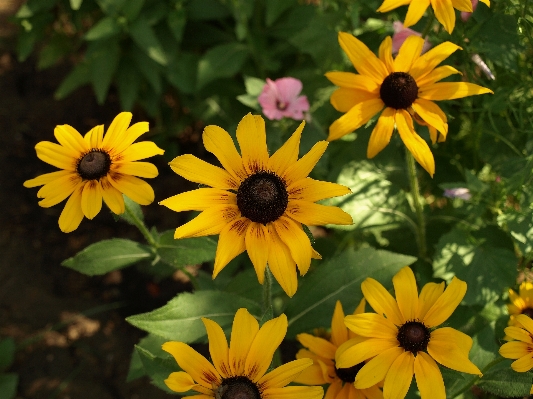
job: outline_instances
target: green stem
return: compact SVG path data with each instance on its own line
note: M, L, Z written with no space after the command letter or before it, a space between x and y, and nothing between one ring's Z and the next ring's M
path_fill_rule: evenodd
M139 230L149 244L155 249L158 245L154 238L142 220L138 218L136 214L129 208L127 204L125 204L125 209L126 213L130 216L131 220Z
M262 311L264 315L268 310L272 308L272 275L270 270L268 266L267 265L265 272L265 278L263 284L263 298Z
M429 7L428 12L429 13L428 20L425 27L421 34L421 37L425 40L427 37L432 26L433 26L433 22L435 18L435 16L433 12L432 11L431 7Z
M406 147L406 158L408 174L412 197L417 218L417 231L416 235L419 257L422 260L427 260L426 226L423 207L418 180L415 160L410 151Z

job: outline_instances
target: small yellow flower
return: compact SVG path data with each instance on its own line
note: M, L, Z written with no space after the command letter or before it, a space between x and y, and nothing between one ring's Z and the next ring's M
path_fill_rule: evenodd
M365 363L360 363L348 368L337 368L335 364L336 353L342 350L344 346L361 342L367 339L358 336L346 328L344 321L344 314L341 302L337 301L331 323L331 337L327 339L304 333L297 336L298 341L308 349L302 349L296 354L297 359L309 358L314 360L313 365L302 372L294 381L308 385L322 385L329 384L325 397L329 399L349 399L353 398L364 399L380 399L384 396L377 384L364 389L357 389L353 384L357 374ZM364 312L365 304L365 299L363 298L353 314L356 315Z
M509 298L511 303L506 305L510 316L509 324L513 326L517 315L521 314L525 314L526 316L533 317L533 283L528 281L523 281L519 287L519 294L509 288Z
M229 347L223 330L216 322L202 317L207 332L212 363L185 343L172 341L164 344L162 348L173 356L180 367L184 371L174 372L165 380L166 385L173 391L181 393L191 390L200 393L191 398L204 399L214 398L219 399L296 399L300 398L313 399L322 399L323 389L318 386L286 386L296 378L301 371L312 365L312 360L308 359L295 360L266 373L271 363L275 351L281 343L287 331L287 319L284 314L265 323L261 328L253 316L246 309L242 308L237 311L234 319Z
M504 331L506 335L511 342L507 342L501 346L499 352L504 358L511 359L517 359L511 364L511 368L517 372L527 372L533 368L533 320L528 316L524 314L520 314L515 317L513 326L506 327ZM533 385L529 393L533 395Z
M141 135L149 130L148 122L139 122L129 127L132 117L132 113L124 112L115 117L104 136L104 125L95 126L84 137L75 129L68 125L57 125L54 134L59 144L46 141L38 143L35 148L38 158L62 170L41 175L24 182L24 186L29 188L43 186L36 195L41 199L39 205L46 208L57 204L69 197L59 219L59 227L64 232L72 232L78 227L84 216L91 220L101 211L102 199L114 214L122 214L125 209L122 193L141 205L149 205L154 199L153 187L137 177L152 178L158 175L157 169L152 163L136 161L165 153L151 141L134 143Z
M438 21L443 25L447 32L451 34L455 26L456 17L454 8L460 11L467 12L473 12L473 9L471 0L385 0L377 11L380 12L387 12L401 6L409 4L409 6L404 24L405 28L415 24L421 19L427 8L431 5ZM490 8L490 0L479 0L489 6Z
M384 380L383 393L385 399L401 399L405 397L414 375L422 399L445 399L446 395L443 379L437 363L452 369L462 372L481 375L480 370L467 358L473 342L470 337L459 331L449 327L435 328L447 320L464 297L467 287L466 283L454 277L446 289L445 284L428 283L422 289L419 296L414 275L410 267L403 267L393 278L396 299L376 280L368 277L361 285L364 296L376 313L365 313L346 317L345 322L347 327L356 334L368 338L363 342L344 346L337 351L336 366L342 368L348 368L368 360L355 377L355 388L366 389Z
M313 249L302 225L352 224L351 216L337 207L315 204L319 200L347 194L351 191L346 187L333 183L318 181L307 177L326 149L328 144L325 140L316 143L307 154L298 160L300 138L305 122L301 123L294 133L280 149L270 157L267 150L265 123L261 117L247 114L238 125L236 135L242 155L237 150L230 135L220 127L212 125L206 127L203 134L204 147L217 157L223 168L212 165L191 155L178 156L169 165L179 175L191 181L208 186L174 196L159 203L177 212L191 210L203 211L196 218L176 229L174 239L220 234L214 264L213 279L235 257L246 250L254 266L259 282L263 283L267 263L274 276L286 293L292 297L297 289L296 266L303 276L310 268L311 258L320 259L320 255Z
M417 36L409 36L401 47L396 58L392 59L392 40L389 36L383 41L379 49L379 58L362 42L351 34L339 32L339 43L359 74L347 72L330 72L325 75L330 81L339 87L332 95L330 100L333 107L344 114L330 126L328 140L335 140L363 126L375 115L381 112L368 144L367 155L371 159L388 145L395 127L408 150L432 177L435 170L434 158L428 145L416 132L413 125L413 118L420 124L428 126L432 142L444 141L448 132L447 116L433 101L459 98L493 92L488 89L471 83L461 82L437 82L460 71L450 66L436 66L461 47L449 42L443 43L421 55L425 40Z

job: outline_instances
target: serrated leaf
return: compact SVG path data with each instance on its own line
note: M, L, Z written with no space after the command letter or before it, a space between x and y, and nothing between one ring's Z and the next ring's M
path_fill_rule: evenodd
M90 72L88 64L86 62L82 62L74 67L74 68L61 83L58 88L54 94L54 97L58 100L63 99L73 91L79 87L90 82Z
M148 334L146 337L142 338L139 342L135 347L139 347L150 353L155 356L160 357L171 356L160 348L168 340L153 334ZM140 356L136 349L133 349L128 374L126 380L128 382L132 381L146 375L146 371L143 366Z
M168 60L162 47L153 30L146 19L139 17L129 26L129 33L135 43L153 60L161 65L167 65Z
M108 16L103 18L94 25L86 34L84 38L88 41L103 39L117 35L120 31L120 28L115 18Z
M236 74L241 68L248 56L248 50L246 46L240 43L234 42L213 47L203 55L198 64L198 78L197 83L199 89L215 79L230 77Z
M171 373L179 370L179 367L174 359L169 357L167 358L162 358L154 356L153 354L139 346L135 345L135 349L140 359L146 374L150 376L152 383L165 392L175 394L175 392L169 389L163 381L168 378Z
M209 261L214 260L216 252L217 242L208 237L197 237L174 240L174 230L164 232L160 237L159 244L157 249L157 253L165 263L169 264L176 267L182 267L188 265L200 264Z
M87 275L101 275L136 263L142 260L151 258L152 254L149 247L127 239L114 238L114 239L105 240L92 244L72 257L62 262L62 265L78 271Z
M13 338L9 337L0 341L0 372L4 371L10 367L13 362L16 347Z
M260 306L255 302L237 295L220 291L197 291L193 293L182 293L160 308L147 313L131 316L126 319L129 323L143 330L170 340L190 343L195 342L206 336L206 330L201 320L202 316L213 320L223 328L231 326L236 311L240 308L245 308L256 317L260 317Z
M3 374L0 374L0 399L13 399L17 392L18 379L18 375L14 373L7 373Z
M371 277L377 280L386 287L391 287L393 275L404 266L414 263L417 258L414 257L371 248L364 248L357 251L350 249L312 270L301 280L302 284L287 306L285 312L289 321L289 326L287 337L293 337L299 333L319 327L329 327L336 300L341 300L346 312L352 312L358 304L362 297L360 285L365 278Z

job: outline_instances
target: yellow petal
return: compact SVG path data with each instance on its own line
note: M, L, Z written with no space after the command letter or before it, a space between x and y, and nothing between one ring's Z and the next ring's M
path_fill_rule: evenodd
M461 302L466 292L467 286L465 282L454 277L444 292L435 302L426 314L423 320L424 324L428 327L435 327L441 324L449 318L453 312Z
M289 200L303 200L311 202L315 202L323 199L341 196L351 193L349 188L339 184L323 181L315 180L309 177L297 181L287 188L289 196Z
M467 12L473 12L472 0L452 0L452 4L454 8L460 11Z
M395 116L396 110L387 106L381 114L371 134L367 150L367 158L373 158L389 144L394 129L395 121Z
M455 26L455 22L456 18L455 15L455 11L451 0L440 0L438 1L432 1L433 10L437 19L444 27L447 32L451 34Z
M265 390L262 395L261 394L262 399L299 399L303 398L310 399L322 399L324 392L322 387L314 386L288 386L290 387L278 388L273 388Z
M300 384L309 385L322 385L330 382L325 379L323 374L321 365L315 362L310 366L305 369L298 375L293 379L293 381ZM305 357L298 357L297 353L297 359L306 358Z
M266 144L266 133L264 121L260 116L255 116L249 113L238 124L236 134L242 156L242 160L244 167L248 173L253 173L257 171L266 170L268 163L268 152Z
M398 132L403 142L419 164L433 177L435 170L435 162L428 144L418 135L414 129L411 117L406 110L398 110L395 116L395 120Z
M155 195L151 186L143 180L133 176L116 173L114 173L107 176L111 185L134 201L141 205L148 205L153 202Z
M528 316L524 314L520 315L517 315L515 320L522 326L530 333L533 334L533 319L532 319Z
M115 153L119 153L123 151L127 148L142 135L147 132L148 132L149 128L149 122L137 122L129 127L124 133L123 137L120 141L115 147Z
M336 358L336 367L341 368L348 368L358 364L366 360L382 354L392 349L399 348L403 353L403 349L398 347L398 343L397 339L391 340L376 338L370 338L348 348L342 351L340 347L337 351ZM376 383L370 384L361 383L363 384L357 388L366 388L375 384ZM376 382L379 382L383 379L380 379Z
M248 255L254 267L259 283L263 285L266 266L270 249L270 242L269 231L267 227L259 223L253 222L249 224L245 234L245 244Z
M241 158L230 135L223 129L215 125L210 125L205 128L202 136L204 145L207 150L215 155L223 167L227 171L231 174L236 181L243 181L248 175L245 169Z
M430 0L412 0L410 3L405 20L403 24L405 28L409 27L416 24L421 18L430 4Z
M179 372L174 372L170 374L168 378L164 380L164 381L168 388L175 392L185 392L192 389L196 384L190 375L185 372L181 371Z
M65 233L73 232L78 227L82 220L84 215L81 208L81 196L84 184L84 182L80 182L75 189L70 197L67 201L58 221L60 229Z
M71 171L75 171L76 169L78 157L82 155L69 149L54 143L46 141L43 141L38 143L35 147L38 158L45 162L58 168Z
M385 64L386 68L389 73L393 72L393 68L392 47L392 38L389 36L387 36L380 45L379 50L379 57L384 64Z
M305 275L310 267L311 261L311 243L309 238L303 230L301 225L293 220L285 216L282 216L272 223L277 233L281 240L288 248L292 258L295 262L299 270L301 275Z
M356 69L360 74L365 75L379 85L383 82L383 80L389 73L381 60L361 41L351 34L343 32L339 32L338 39L341 47L348 57Z
M191 210L201 211L214 206L225 205L237 205L236 194L235 194L226 190L215 188L201 188L185 192L184 192L161 201L158 203L176 212Z
M414 355L410 352L404 352L399 356L397 357L391 365L385 377L383 389L384 398L389 399L401 399L405 398L413 377L414 371Z
M54 135L58 141L60 145L70 150L74 153L78 153L80 155L90 150L89 146L87 144L84 140L81 134L75 129L69 125L57 125L54 130Z
M371 399L384 399L383 394L383 393L379 388L380 383L371 387L364 389L360 390L360 391L364 396L366 398ZM360 398L363 399L365 399L364 398Z
M387 12L392 10L403 5L405 5L409 4L412 0L384 0L382 4L377 10L379 12Z
M338 396L341 391L343 387L343 385L342 381L337 381L333 383L327 388L327 390L324 399L347 399L344 397L340 397Z
M398 333L398 328L388 319L376 313L363 313L361 314L345 316L345 326L356 334L365 337L387 339L394 339Z
M375 93L357 89L350 88L340 87L331 94L330 101L332 105L337 111L345 113L351 110L355 106L363 102L378 98L380 93ZM363 76L362 74L357 76Z
M395 360L404 353L403 348L397 346L387 349L370 360L356 375L354 383L355 388L360 389L368 388L384 380L391 366Z
M420 37L415 35L411 35L406 39L399 50L398 54L394 60L393 69L394 67L394 72L409 72L413 64L419 57L422 51L424 43L424 39ZM413 8L413 4L418 0L413 0L410 5L409 9Z
M156 166L151 163L147 162L126 162L122 163L113 163L111 170L121 173L135 176L145 178L155 178L158 174L158 170Z
M522 328L515 326L509 326L504 329L506 336L519 341L530 344L533 344L533 339L531 335L527 331Z
M346 327L344 323L344 318L345 316L341 302L337 299L335 307L332 318L331 327L331 342L337 347L339 346L348 340L348 332Z
M238 255L245 251L246 248L245 243L245 232L250 222L246 217L241 217L228 224L221 230L216 252L213 274L214 279L226 265Z
M129 112L121 112L114 118L107 130L102 143L102 148L109 150L114 149L120 145L122 141L125 137L125 133L130 123L133 115Z
M104 125L98 125L93 128L87 133L85 134L84 139L89 149L94 149L101 148L104 132Z
M421 291L419 298L418 304L419 308L418 313L418 317L420 320L424 320L427 312L434 304L444 291L445 283L441 282L440 284L434 283L428 283L424 285Z
M523 342L513 341L505 343L500 347L499 352L502 357L509 359L518 359L529 354L533 345Z
M71 171L65 170L56 171L44 174L32 179L26 180L22 185L27 188L31 188L41 186L49 183L65 176L70 176L72 175L77 176L77 174L73 174Z
M420 98L419 98L411 105L414 110L424 121L438 130L442 135L446 136L448 131L447 118L443 111L434 103L430 101Z
M212 364L203 356L188 345L181 342L171 341L163 344L162 349L172 355L182 370L183 370L191 376L193 380L207 388L212 388L212 384L220 385L221 381L220 376Z
M521 372L526 372L532 369L533 367L533 354L529 353L525 355L512 363L511 367L514 371Z
M418 94L420 98L437 101L442 100L448 100L489 93L493 94L492 90L475 84L463 82L439 82L424 87L420 89Z
M283 313L280 316L264 323L255 337L250 347L246 360L244 370L247 377L255 383L264 375L271 363L274 353L281 343L286 334L288 325L287 318Z
M232 328L229 355L229 364L233 375L245 375L245 365L251 346L259 331L259 324L255 318L244 308L240 308L235 315Z
M480 0L481 2L485 4L489 7L490 7L490 0Z
M237 190L240 183L236 180L225 170L219 167L210 164L190 154L187 154L176 157L169 164L172 170L179 175L190 181L221 189L232 189Z
M430 356L424 352L418 352L414 362L414 372L417 385L422 399L446 399L445 387L442 376L438 366Z
M69 171L65 171L69 174L60 177L46 184L38 191L37 196L45 199L39 201L39 205L46 208L53 206L61 202L72 194L72 193L83 180L77 175Z
M131 145L119 154L114 156L114 161L117 162L121 161L126 162L131 162L152 157L156 155L160 155L164 154L164 150L160 148L154 143L150 141L142 141L144 142L135 143Z
M403 320L415 320L418 316L417 312L418 310L418 293L416 281L414 274L409 267L403 267L393 278L393 282L397 304L403 316Z
M214 366L223 379L231 376L231 371L228 360L229 360L229 350L226 337L221 327L215 322L206 318L202 318L202 321L206 329L208 338L210 355Z
M337 86L365 91L378 95L379 91L380 85L374 81L370 80L367 76L355 74L350 72L335 72L327 72L325 75L331 82Z
M286 169L284 174L281 176L284 180L287 186L290 186L294 183L307 177L321 157L325 151L329 143L325 141L319 141L301 158Z
M208 208L202 212L192 220L177 228L174 235L174 239L193 237L198 237L219 234L226 225L241 216L237 206L235 205L220 205Z
M285 213L292 218L301 223L310 226L325 225L330 224L349 225L353 223L351 216L339 208L332 206L327 206L306 201L292 200L289 203Z
M269 235L271 239L268 258L268 265L274 277L288 296L291 297L296 293L297 287L297 280L296 265L291 255L288 247L281 241L274 228L270 226L270 231Z
M333 344L327 340L323 338L314 336L306 333L302 333L297 335L297 339L303 346L307 348L311 351L319 355L328 359L334 359L337 347Z
M329 128L328 142L329 141L335 140L357 129L365 124L375 115L382 110L385 105L381 99L382 98L375 98L357 104L345 114L335 121L332 124Z
M107 176L104 176L100 181L102 189L102 196L104 201L111 211L118 215L124 213L125 209L124 199L122 193L118 190L108 181Z
M387 320L398 326L402 325L406 320L404 320L396 301L392 296L379 282L372 278L366 278L361 285L361 289L366 300L378 315L386 316Z
M81 202L81 207L84 214L88 219L92 219L100 212L102 205L102 188L99 182L95 180L91 180L86 182L82 193Z
M418 82L428 74L432 73L433 69L445 59L457 50L462 48L451 42L445 42L435 47L419 57L413 65L409 73ZM419 89L422 88L419 83Z
M280 366L263 376L257 383L266 389L279 388L284 387L294 380L301 372L311 366L313 363L312 359L297 359Z
M279 176L283 176L286 170L297 161L299 153L299 146L302 132L305 125L305 121L302 121L298 127L288 140L272 155L268 162L268 168Z
M419 88L433 84L440 80L450 76L454 74L462 74L456 68L446 65L435 68L432 71L417 79L416 80L417 85Z

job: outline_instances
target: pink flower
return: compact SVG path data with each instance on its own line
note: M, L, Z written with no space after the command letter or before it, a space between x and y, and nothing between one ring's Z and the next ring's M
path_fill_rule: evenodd
M405 28L402 22L396 21L393 24L394 34L392 38L392 52L393 54L398 52L400 48L403 43L408 37L412 35L421 36L421 33L415 31L409 28ZM422 51L422 53L426 52L432 45L426 40L425 40Z
M459 198L465 200L470 200L472 196L469 189L467 188L452 188L450 189L445 189L443 194L445 197L452 198Z
M305 118L303 113L309 111L309 104L306 96L299 96L302 89L302 81L291 77L284 77L273 81L267 78L266 83L261 93L257 99L262 108L264 115L269 119L279 120L285 117L291 118L297 120L301 120Z

